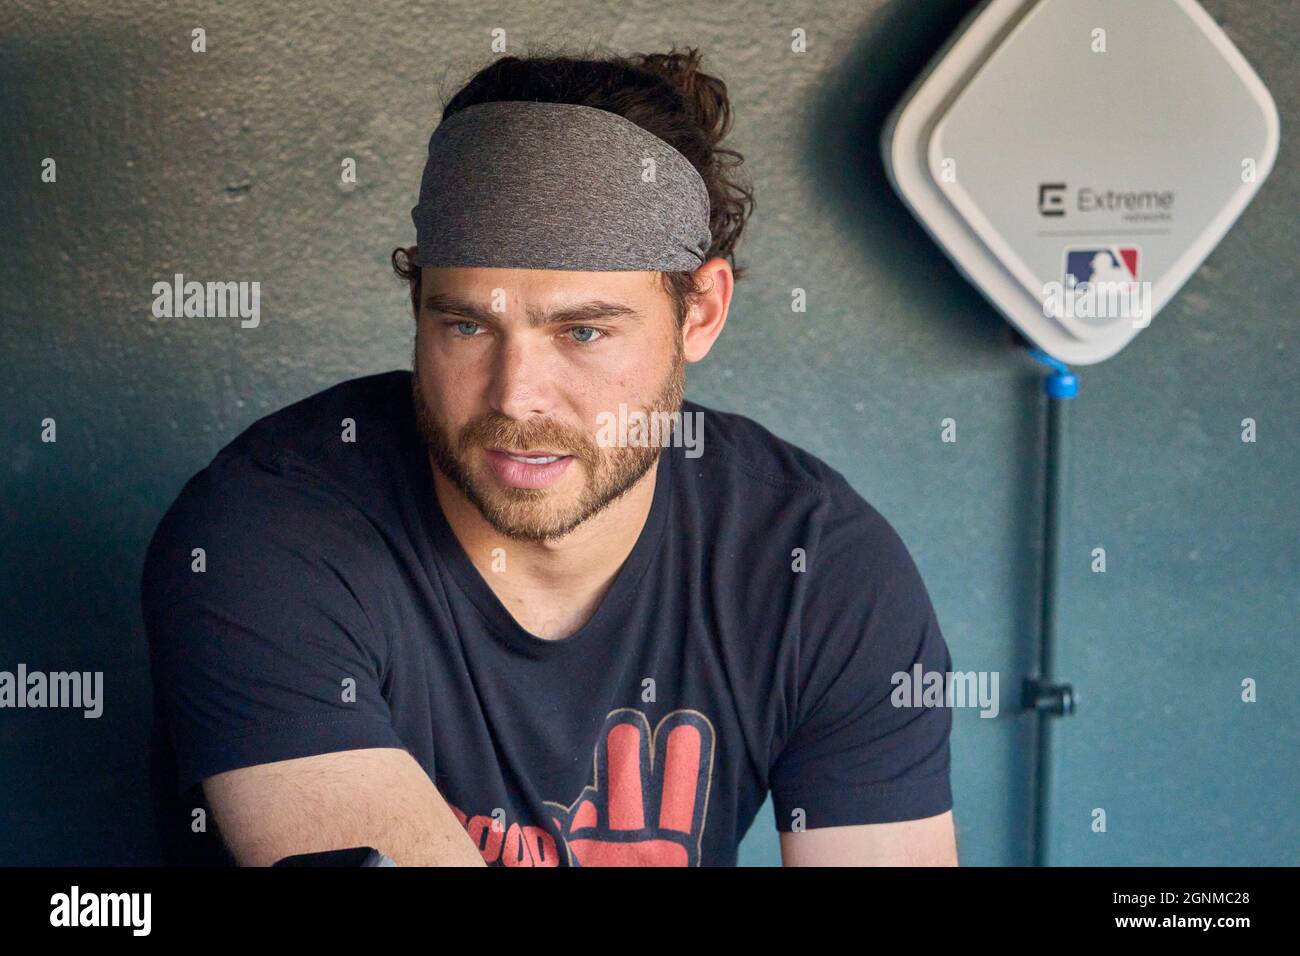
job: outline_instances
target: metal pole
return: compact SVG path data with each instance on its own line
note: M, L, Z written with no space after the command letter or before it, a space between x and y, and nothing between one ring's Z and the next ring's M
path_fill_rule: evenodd
M1034 711L1036 724L1033 775L1034 787L1031 847L1034 866L1048 866L1050 859L1049 821L1052 786L1052 718L1074 713L1075 694L1070 684L1053 684L1053 670L1059 623L1058 610L1062 513L1066 490L1066 431L1068 402L1077 396L1078 381L1065 364L1037 350L1030 350L1035 359L1052 367L1054 371L1043 380L1047 399L1045 441L1045 462L1039 632L1032 675L1026 680L1022 702L1025 709Z

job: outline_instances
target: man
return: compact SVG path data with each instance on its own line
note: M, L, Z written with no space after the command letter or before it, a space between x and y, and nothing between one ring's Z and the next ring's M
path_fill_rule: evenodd
M258 421L189 482L159 527L145 564L144 601L158 702L175 752L180 792L201 785L227 849L239 864L269 864L289 855L354 846L374 846L401 865L727 865L770 790L784 864L955 864L946 706L894 706L895 674L950 671L952 662L918 571L893 528L830 467L746 418L683 401L684 365L706 357L726 322L736 274L717 249L717 171L612 109L517 95L493 97L479 77L476 103L452 102L432 139L418 206L412 284L417 317L413 369L348 380ZM692 62L658 60L630 81L662 85ZM686 273L695 287L682 301L664 276ZM544 71L548 65L508 58L496 70Z

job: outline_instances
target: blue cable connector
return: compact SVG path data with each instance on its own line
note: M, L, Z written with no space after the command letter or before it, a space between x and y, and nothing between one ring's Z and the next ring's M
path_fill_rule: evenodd
M1028 352L1035 360L1054 369L1053 373L1044 379L1044 390L1049 397L1060 399L1074 399L1078 393L1078 381L1076 376L1068 370L1068 366L1064 363L1041 350L1030 348Z

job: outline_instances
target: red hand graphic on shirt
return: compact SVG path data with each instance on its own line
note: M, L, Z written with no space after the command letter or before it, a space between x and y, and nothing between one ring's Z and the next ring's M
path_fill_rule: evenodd
M610 712L596 747L594 778L569 808L554 803L553 821L569 851L573 866L698 866L711 779L714 739L713 726L703 714L692 710L675 710L662 719L652 736L645 714L631 708Z

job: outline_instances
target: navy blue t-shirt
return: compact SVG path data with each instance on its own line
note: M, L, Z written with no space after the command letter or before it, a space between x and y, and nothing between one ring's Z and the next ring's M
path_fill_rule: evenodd
M735 865L737 848L770 790L778 831L918 819L949 810L949 706L895 706L896 673L952 671L950 655L918 571L897 532L834 469L743 416L684 403L683 413L703 413L702 455L674 445L660 452L653 502L645 526L593 616L568 638L540 639L516 622L461 547L441 511L412 410L409 371L395 371L346 381L257 421L188 482L154 534L144 568L143 604L158 714L175 761L177 791L185 795L206 776L245 766L355 748L402 747L424 768L489 862L507 865ZM345 418L355 422L352 442L344 440Z

